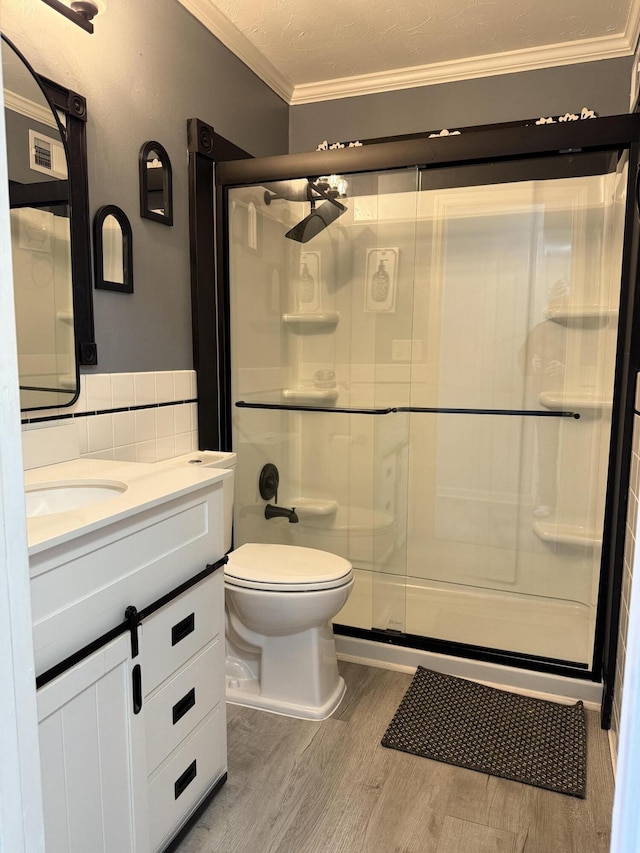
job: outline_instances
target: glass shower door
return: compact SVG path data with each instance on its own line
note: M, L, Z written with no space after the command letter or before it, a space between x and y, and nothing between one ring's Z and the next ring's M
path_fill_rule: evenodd
M273 183L230 189L228 202L232 367L233 445L237 453L234 545L249 541L272 542L318 548L351 560L357 581L348 603L335 621L355 627L404 631L408 468L408 415L395 412L397 406L406 406L410 400L418 171L413 169ZM276 464L280 475L277 504L296 508L298 523L264 517L265 502L257 491L260 471L266 463ZM340 180L339 215L313 189Z
M277 542L318 548L349 558L357 571L354 592L335 622L356 629L388 631L588 668L592 662L608 467L627 168L613 153L577 154L453 169L404 169L238 187L229 190L230 277L233 444L237 454L234 542ZM281 475L277 503L296 507L299 523L265 518L257 481L265 463L276 464ZM311 183L340 183L339 208L309 189Z
M625 185L625 166L608 153L519 163L517 177L500 182L498 167L423 172L418 217L418 247L413 338L422 344L422 359L414 359L411 401L407 602L406 633L589 667L592 659L603 528L625 203L617 190Z

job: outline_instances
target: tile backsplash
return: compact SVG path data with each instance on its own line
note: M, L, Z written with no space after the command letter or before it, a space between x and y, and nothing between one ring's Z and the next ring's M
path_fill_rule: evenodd
M195 370L81 375L81 392L75 404L70 407L23 413L22 428L26 430L41 429L72 422L77 429L80 456L128 461L153 462L189 452L198 448L197 423L196 380Z

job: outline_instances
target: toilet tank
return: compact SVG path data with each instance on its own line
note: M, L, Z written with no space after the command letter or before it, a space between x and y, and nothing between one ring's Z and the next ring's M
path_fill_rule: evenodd
M231 549L232 539L233 505L236 456L235 452L202 451L194 455L197 458L202 458L202 467L210 467L232 469L232 476L223 480L223 502L224 524L224 550L226 554Z
M233 475L223 480L224 545L225 554L231 549L233 512L234 488L236 452L208 451L195 451L157 464L170 465L191 465L200 467L232 469Z

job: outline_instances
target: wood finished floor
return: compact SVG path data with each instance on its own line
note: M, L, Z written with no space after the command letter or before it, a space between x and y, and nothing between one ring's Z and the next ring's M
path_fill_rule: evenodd
M588 748L587 797L582 800L384 748L379 742L410 682L411 675L342 662L339 666L348 686L347 695L334 717L322 722L303 721L228 705L228 781L178 846L179 853L606 853L609 849L610 821L613 797L613 779L606 731L600 730L597 712L587 711Z

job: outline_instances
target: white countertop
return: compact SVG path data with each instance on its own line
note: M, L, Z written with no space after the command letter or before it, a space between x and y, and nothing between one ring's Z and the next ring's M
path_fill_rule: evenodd
M163 503L168 500L207 488L233 474L231 470L222 468L167 465L156 463L121 462L86 458L82 458L25 471L24 478L26 487L42 484L88 481L113 481L126 485L126 490L116 496L80 509L28 518L27 523L29 555L36 554L50 547L65 543L79 536Z

